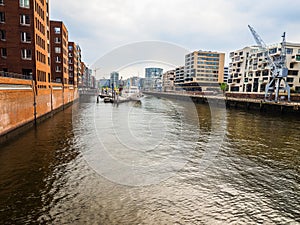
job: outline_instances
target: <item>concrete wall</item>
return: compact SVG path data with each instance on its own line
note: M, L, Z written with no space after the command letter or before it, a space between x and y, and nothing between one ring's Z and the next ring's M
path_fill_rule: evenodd
M34 86L31 80L25 80L10 78L0 77L0 137L4 136L15 129L31 122L34 123L36 119L41 119L46 115L55 111L72 102L78 98L78 89L67 87L64 90L60 84L54 84L50 85L51 88L35 90Z

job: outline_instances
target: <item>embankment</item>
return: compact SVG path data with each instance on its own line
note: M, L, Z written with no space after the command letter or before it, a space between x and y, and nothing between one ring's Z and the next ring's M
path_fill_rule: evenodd
M144 92L145 94L152 95L158 97L162 97L171 98L179 100L184 100L187 98L192 99L193 102L198 103L210 104L224 106L228 108L237 108L241 109L252 110L274 113L287 113L300 114L300 99L299 95L295 95L291 96L291 102L283 101L276 102L272 101L263 101L263 95L259 96L251 95L250 94L244 95L238 94L236 95L232 94L224 96L220 95L205 95L204 93L198 94L200 93L177 92L179 93L173 92Z
M45 89L35 89L34 81L28 80L16 79L14 78L0 77L0 143L4 142L37 123L52 115L57 111L62 110L74 101L78 99L78 90L72 86L63 87L62 84L52 83Z

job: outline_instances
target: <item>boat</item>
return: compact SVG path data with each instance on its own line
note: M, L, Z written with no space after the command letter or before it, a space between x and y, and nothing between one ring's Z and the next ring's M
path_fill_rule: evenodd
M104 96L103 99L105 103L120 103L132 101L136 101L137 102L142 100L140 99L144 96L143 94L139 89L138 87L134 86L130 86L130 87L123 89L119 94L118 91L115 95L111 96Z
M103 101L105 102L103 103L112 103L113 101L114 100L110 97L104 97Z
M100 94L99 95L100 98L111 97L111 94L102 93Z
M129 86L128 88L124 88L121 92L119 97L122 99L124 99L128 101L140 101L143 96L144 96L142 92L141 92L137 86Z

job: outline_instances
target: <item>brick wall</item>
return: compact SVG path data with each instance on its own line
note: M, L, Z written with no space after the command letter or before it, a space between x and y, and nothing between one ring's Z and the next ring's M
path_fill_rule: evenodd
M52 98L53 110L55 110L61 107L61 105L62 107L64 103L63 102L63 96L62 89L53 89L52 92Z
M37 118L46 114L50 112L51 112L51 89L40 89L42 90L38 90L36 97L36 114Z
M46 89L39 89L36 91L33 90L32 85L32 81L26 80L17 79L0 77L0 136L1 136L29 122L33 122L35 118L34 113L36 110L36 117L38 118L69 103L77 99L78 97L77 89L65 89L64 98L63 97L63 90L59 84L55 84L54 87ZM36 108L33 106L36 100Z

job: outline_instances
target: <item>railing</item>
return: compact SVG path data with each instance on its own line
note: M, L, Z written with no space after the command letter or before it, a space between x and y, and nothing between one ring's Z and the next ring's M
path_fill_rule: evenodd
M0 71L0 77L4 77L13 78L19 79L32 80L32 76L30 75L24 75L15 73Z

